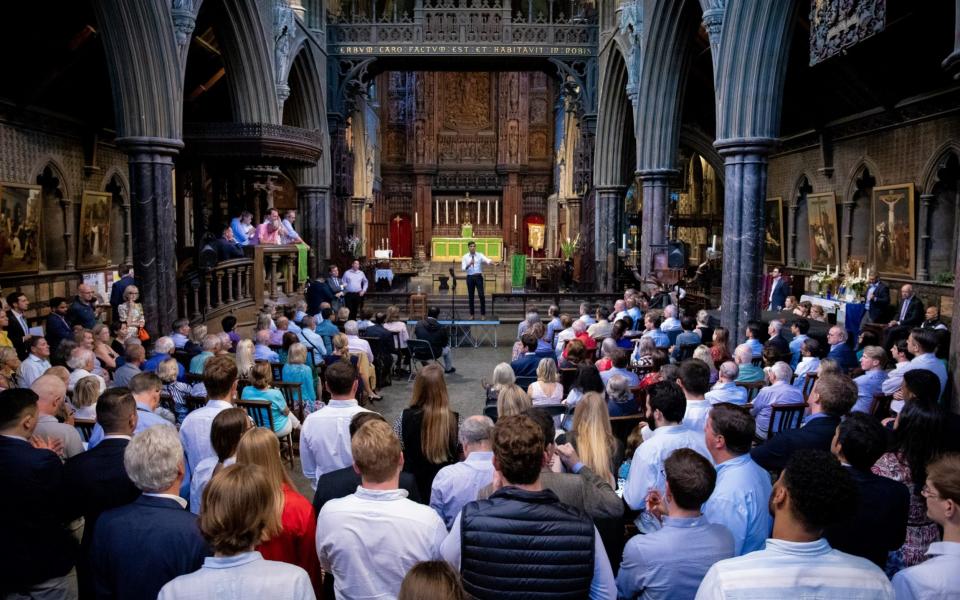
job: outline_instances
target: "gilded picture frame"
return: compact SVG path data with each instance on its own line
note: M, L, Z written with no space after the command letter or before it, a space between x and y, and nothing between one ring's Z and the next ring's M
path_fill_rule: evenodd
M109 264L111 252L110 226L113 196L109 193L84 190L82 197L80 221L78 238L77 263L79 267L101 267Z
M916 260L916 239L914 193L914 183L904 183L873 187L871 208L870 259L880 275L911 278L915 277Z
M809 194L806 199L808 219L809 249L811 266L815 268L824 268L828 265L834 267L840 264L840 245L836 209L836 201L834 191L816 194Z
M782 197L774 197L766 199L764 218L764 262L781 266L784 262L784 239Z
M42 239L42 193L41 186L8 182L0 182L0 274L19 273L34 273L39 271Z

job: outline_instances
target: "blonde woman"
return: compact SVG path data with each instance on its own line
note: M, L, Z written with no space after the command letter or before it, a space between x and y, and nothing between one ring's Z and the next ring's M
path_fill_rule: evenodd
M299 342L291 345L287 353L287 360L282 369L282 379L285 383L301 383L301 394L304 405L304 413L308 414L324 406L322 402L317 407L317 398L314 381L314 374L312 368L306 365L307 354L306 347Z
M116 360L120 355L112 348L110 330L108 326L104 324L97 324L92 331L94 346L93 350L101 365L107 369L113 370L117 368Z
M253 428L242 435L236 453L237 464L257 465L264 470L271 487L281 504L281 529L255 548L267 559L296 565L308 572L316 594L321 594L321 569L316 549L316 530L317 516L311 504L295 488L282 462L279 443L276 436L266 428Z
M710 370L710 377L709 381L711 386L718 381L719 375L717 368L713 361L710 347L701 343L695 349L692 358L700 360L708 366Z
M375 371L367 356L364 352L351 353L349 349L349 341L346 335L341 332L332 337L332 342L335 356L349 360L358 368L361 380L367 393L372 400L380 399L381 398L373 392L376 388L376 378Z
M501 362L494 368L492 382L489 386L486 382L481 382L486 391L486 405L496 404L500 391L505 387L515 385L515 375L513 370L509 363Z
M573 418L573 427L568 439L576 450L582 463L615 487L616 483L613 476L623 459L623 444L613 436L606 401L601 393L587 392L579 402Z
M297 417L291 412L281 391L272 387L273 379L271 366L269 362L257 360L251 372L251 385L244 387L241 397L243 400L264 401L270 402L275 435L279 438L287 436L295 429L299 429L301 424Z
M502 388L499 393L497 401L497 412L498 418L506 416L517 415L532 407L529 397L519 386L514 385L510 385Z
M191 328L188 341L184 346L184 350L191 354L199 354L203 349L203 341L208 332L207 326L201 324Z
M399 334L399 349L403 350L407 348L407 341L409 336L406 324L402 321L399 308L395 305L392 305L387 308L386 315L386 320L383 327L389 331Z
M254 363L254 342L248 338L240 341L237 345L235 359L237 366L240 379L249 379Z
M537 380L529 385L527 392L533 406L548 405L560 405L563 399L563 387L558 381L558 375L556 364L552 358L544 358L539 362L537 370Z
M123 293L124 302L118 306L118 311L120 320L126 323L129 328L139 330L145 326L145 319L142 306L139 302L139 289L134 285L128 285Z
M17 386L17 374L21 364L16 351L13 347L0 347L0 390L10 389Z
M76 410L74 414L75 418L92 420L96 420L96 406L100 393L100 381L95 376L88 376L79 380L74 387L74 391L71 402Z
M182 423L189 411L186 402L186 395L201 395L199 394L194 394L193 386L187 383L177 380L179 372L179 365L175 358L167 358L157 365L156 373L160 380L162 385L161 391L170 395L174 402L174 410L177 423Z

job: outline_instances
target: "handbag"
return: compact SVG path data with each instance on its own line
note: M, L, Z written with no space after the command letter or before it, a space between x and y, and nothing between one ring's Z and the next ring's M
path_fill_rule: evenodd
M141 327L142 328L138 328L137 337L142 341L148 341L150 338L150 336L146 329Z

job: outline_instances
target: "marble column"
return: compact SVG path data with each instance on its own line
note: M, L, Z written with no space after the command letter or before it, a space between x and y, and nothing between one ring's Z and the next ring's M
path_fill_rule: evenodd
M787 223L788 227L787 242L787 267L796 267L797 222L797 215L799 207L795 197L787 202Z
M919 237L918 257L916 278L920 281L926 281L930 280L928 271L929 265L930 241L930 219L933 203L935 196L932 194L920 194L920 202L919 221L918 225Z
M140 286L140 300L144 310L147 330L154 339L169 332L177 316L176 243L177 236L173 198L173 158L183 146L182 141L173 139L132 137L117 139L118 144L128 153L130 176L130 192L132 209L133 263Z
M667 169L640 171L637 175L642 187L643 204L640 241L641 246L639 271L644 279L650 277L653 252L653 246L661 246L667 243L667 230L669 207L669 181L679 173L675 170Z
M614 292L616 280L617 253L620 236L623 211L622 199L626 191L626 186L598 186L595 190L595 228L594 253L596 265L595 272L597 291L606 292Z
M715 145L725 161L724 231L721 312L721 324L729 329L732 346L741 343L745 336L744 332L748 321L758 318L762 287L764 227L764 205L766 194L768 155L775 140L761 138L720 142Z
M952 73L955 79L960 79L960 0L955 0L956 7L955 12L955 33L954 48L952 52L941 64L944 69Z
M955 375L960 372L960 318L953 317L951 327L951 346L949 352L949 363L950 371L955 374L953 381L954 388L953 401L953 406L949 407L955 412L960 412L960 378ZM960 284L956 283L960 281L960 261L955 261L955 280L953 296L953 307L960 306ZM960 256L960 237L957 238L956 245L955 256ZM960 19L960 13L958 13L958 19Z
M330 220L329 189L324 186L305 185L297 187L298 203L298 211L302 218L301 233L312 250L308 258L311 273L316 274L323 272L324 263L330 258Z
M843 228L844 234L842 237L842 242L840 258L841 264L846 264L850 257L851 253L853 237L853 218L855 203L852 199L841 203L843 215Z

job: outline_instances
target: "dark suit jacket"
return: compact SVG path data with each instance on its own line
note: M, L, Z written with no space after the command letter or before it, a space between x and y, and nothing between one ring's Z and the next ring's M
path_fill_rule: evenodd
M320 312L320 306L322 302L327 302L333 305L334 297L326 281L312 280L306 289L305 300L308 305L307 314L314 315Z
M837 348L832 350L828 353L827 358L835 360L845 372L849 372L850 370L859 366L859 361L857 360L855 352L846 343L841 345Z
M436 320L429 317L418 322L415 328L415 339L428 341L432 347L434 355L439 358L442 354L443 348L447 346L449 342L449 335L446 327L439 324L440 323Z
M782 309L786 302L786 298L790 295L790 283L782 276L778 282L771 282L772 290L772 298L767 309L776 311ZM768 299L770 296L768 293Z
M533 353L526 353L516 360L511 362L510 365L516 377L526 376L535 377L539 363L542 358Z
M782 333L770 338L766 343L766 345L770 345L776 348L778 352L782 355L790 353L789 346L789 342L785 339L782 334Z
M868 313L871 321L881 323L888 320L888 313L890 306L890 295L888 286L879 280L871 300Z
M211 551L200 534L197 517L171 499L141 495L135 502L103 512L98 521L90 553L90 562L94 572L97 598L151 598L156 598L162 586L176 577L198 570Z
M899 304L890 319L900 321L901 326L910 328L919 327L924 320L924 306L922 300L915 295L911 298L907 308L905 318L900 320L900 315L903 305L903 301Z
M65 525L81 514L63 484L63 464L54 452L35 448L26 441L0 436L0 503L0 514L4 515L3 536L3 558L0 562L0 595L31 586L55 577L63 576L72 569L76 560L77 544Z
M28 345L23 338L28 332L24 331L12 310L7 310L8 323L7 334L17 352L18 356L21 361L26 359L29 353Z
M216 250L218 260L222 261L234 259L243 258L244 254L242 247L238 244L234 242L231 242L221 237L216 239L213 244Z
M345 497L356 492L357 487L361 485L361 476L354 471L353 466L343 468L326 473L318 479L316 491L313 500L313 505L317 515L327 501ZM412 473L400 472L399 488L408 491L408 499L420 503L426 504L429 499L424 500L419 495L415 478Z
M795 451L803 449L816 449L829 451L836 428L841 420L836 417L827 415L813 419L798 429L781 432L769 440L751 450L751 456L755 462L765 469L772 471L782 470L789 459Z
M50 347L51 352L55 351L59 344L63 339L68 339L72 338L72 330L69 324L64 317L56 314L49 314L46 320L45 337Z
M832 548L871 560L880 567L885 568L888 552L900 548L905 539L910 499L908 488L901 483L872 473L847 467L858 488L859 496L856 512L854 516L828 528L824 534Z

